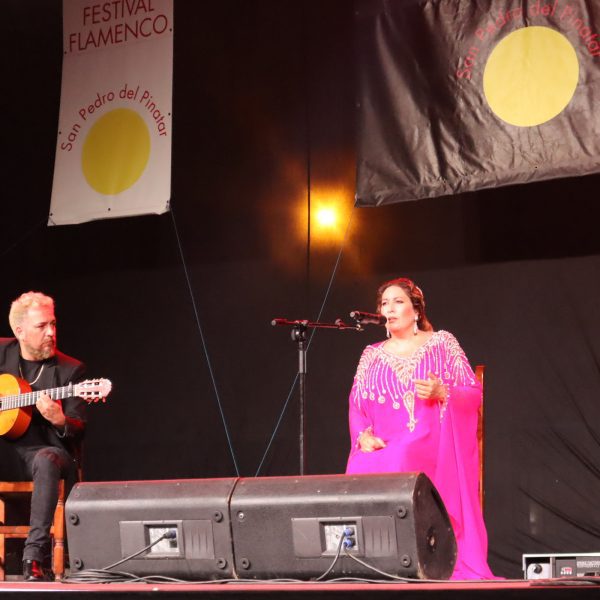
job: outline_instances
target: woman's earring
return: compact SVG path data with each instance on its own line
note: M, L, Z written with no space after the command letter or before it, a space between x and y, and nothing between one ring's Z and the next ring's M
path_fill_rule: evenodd
M415 315L414 325L413 330L413 334L416 336L418 333L418 315Z
M386 336L388 339L391 338L391 334L388 328L386 326Z

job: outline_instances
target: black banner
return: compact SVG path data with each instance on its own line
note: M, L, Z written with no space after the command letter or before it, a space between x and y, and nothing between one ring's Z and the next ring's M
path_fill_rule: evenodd
M594 0L361 0L357 2L358 99L359 103L357 183L358 205L369 206L454 194L479 189L556 178L584 175L600 171L600 117L597 105L600 95L600 4Z

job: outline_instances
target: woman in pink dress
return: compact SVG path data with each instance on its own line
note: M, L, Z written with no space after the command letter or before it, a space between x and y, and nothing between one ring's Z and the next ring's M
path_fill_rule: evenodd
M486 579L494 577L487 564L487 535L478 496L479 462L477 436L478 409L482 399L482 390L456 338L447 331L434 331L425 314L425 304L422 291L410 279L400 278L384 283L377 292L377 310L386 317L387 340L366 347L359 362L349 400L349 417L352 445L346 473L424 472L432 481L443 499L457 539L458 555L452 579Z

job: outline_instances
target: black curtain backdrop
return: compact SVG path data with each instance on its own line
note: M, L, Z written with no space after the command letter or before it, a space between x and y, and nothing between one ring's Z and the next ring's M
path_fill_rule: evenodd
M239 0L225 3L175 2L173 214L47 228L59 100L61 61L61 3L57 0L6 0L3 4L7 34L2 38L3 110L0 262L4 279L0 299L5 315L14 296L34 288L56 297L61 350L87 361L90 376L111 377L115 388L106 405L91 405L85 449L85 478L89 481L295 474L298 470L298 422L297 389L284 409L297 368L297 352L287 330L269 326L273 317L305 318L331 321L356 309L373 310L375 289L382 280L402 274L415 278L425 291L431 322L456 334L473 364L486 364L486 510L492 567L498 575L520 577L522 553L599 551L600 435L600 322L596 305L600 292L600 245L595 218L599 176L531 184L379 208L355 209L336 277L324 303L340 242L307 241L307 185L310 180L312 202L320 189L344 189L345 212L351 212L354 177L354 103L353 4L345 0ZM348 448L347 397L361 348L383 335L378 327L363 332L320 331L314 337L308 355L308 473L343 473ZM2 477L9 471L10 451L2 445ZM6 318L0 322L0 335L11 335Z

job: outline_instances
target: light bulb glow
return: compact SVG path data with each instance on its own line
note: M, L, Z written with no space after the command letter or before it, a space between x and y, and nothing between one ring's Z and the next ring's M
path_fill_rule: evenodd
M334 208L330 207L322 207L317 210L316 215L316 221L317 225L323 228L331 228L335 226L337 222L337 212Z

